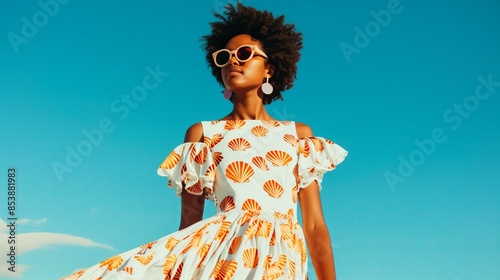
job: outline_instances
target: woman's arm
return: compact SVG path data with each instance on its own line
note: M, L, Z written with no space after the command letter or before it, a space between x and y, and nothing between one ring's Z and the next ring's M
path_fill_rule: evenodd
M199 221L203 218L203 214L205 198L203 195L194 195L189 193L183 189L181 195L181 218L180 223L179 230L183 229ZM203 142L203 132L201 123L197 123L188 128L185 135L184 142Z
M299 200L302 217L302 224L311 259L318 279L323 280L335 280L336 276L332 246L328 229L324 219L319 191L319 187L316 180L307 187L299 190ZM306 125L297 122L297 134L299 138L313 136L312 130Z
M323 280L329 279L334 280L336 279L334 260L329 232L323 216L318 184L314 180L308 187L304 188L299 191L299 199L302 216L303 228L311 259L318 279Z

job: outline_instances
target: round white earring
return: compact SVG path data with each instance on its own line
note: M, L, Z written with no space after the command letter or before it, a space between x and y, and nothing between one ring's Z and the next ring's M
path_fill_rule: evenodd
M266 82L262 84L261 88L263 93L267 95L269 95L273 92L273 88L272 84L269 83L269 77L266 77Z

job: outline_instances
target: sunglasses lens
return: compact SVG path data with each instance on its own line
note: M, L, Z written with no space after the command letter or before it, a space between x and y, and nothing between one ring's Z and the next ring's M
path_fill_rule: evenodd
M237 58L241 61L245 61L251 58L252 54L252 48L250 47L242 47L238 49L237 54Z
M216 56L216 63L220 65L224 65L225 64L229 61L230 57L230 56L229 52L225 51L220 51Z

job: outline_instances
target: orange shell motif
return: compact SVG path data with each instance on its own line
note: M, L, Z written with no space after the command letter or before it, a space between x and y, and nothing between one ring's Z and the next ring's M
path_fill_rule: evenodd
M284 193L284 189L283 188L277 181L273 180L269 180L265 182L263 186L264 191L270 196L274 198L278 198Z
M270 267L266 270L266 272L263 278L264 279L277 279L282 276L284 275L284 274L283 270L287 262L287 256L283 254L278 257L278 259L272 264L266 264ZM270 262L270 260L267 261Z
M272 257L271 255L267 255L264 261L264 269L266 270L270 268L271 267Z
M197 182L191 186L186 188L186 190L188 190L192 193L194 194L201 195L203 192L200 181Z
M271 238L269 244L270 246L274 246L276 242L276 235L274 231L273 234L272 233Z
M281 124L285 125L289 125L293 122L289 121L279 121Z
M263 122L269 126L276 127L280 126L280 122L275 120L264 120Z
M68 276L69 280L76 280L82 276L86 270L84 269L79 271L78 271Z
M281 235L281 239L285 241L293 238L293 234L292 229L290 224L282 224L280 225Z
M296 203L298 199L298 185L295 185L292 189L292 199L293 203Z
M219 239L224 240L224 239L229 231L229 229L232 223L231 221L224 221L221 225L216 235L215 239Z
M300 144L299 145L298 150L299 154L303 155L303 157L307 158L309 156L310 152L310 148L308 142L304 142Z
M159 241L153 241L148 243L147 243L140 246L140 248L149 249L151 249L153 245L157 243Z
M262 237L267 238L271 235L272 227L272 223L271 223L267 221L260 220L259 223L259 227L257 232L257 236L261 236Z
M290 162L292 161L292 157L287 153L283 151L279 150L273 150L266 153L266 159L271 162L274 166L285 166Z
M252 128L251 131L252 134L257 137L262 137L266 136L266 135L269 131L268 129L262 126L256 126Z
M160 166L161 169L170 169L174 167L179 163L180 159L180 155L178 154L174 151L173 150Z
M198 251L198 254L202 260L203 260L206 255L207 254L210 247L210 244L207 243L207 244L202 245Z
M248 199L243 203L242 208L243 211L258 211L262 210L261 206L253 199L249 198L251 199Z
M215 134L211 140L210 139L210 143L209 145L211 149L221 141L222 141L223 137L222 134Z
M180 173L182 177L183 176L184 177L184 175L187 171L187 165L185 162L181 167ZM186 178L184 178L184 180L188 179Z
M110 271L115 269L119 267L124 261L122 257L118 255L119 256L115 256L101 262L99 266L100 267L108 266L107 267L107 269Z
M224 280L228 279L232 279L233 276L238 267L238 263L237 261L229 260L225 260L223 259L218 262L211 275L211 278Z
M249 268L256 268L258 264L259 259L258 256L258 252L257 248L250 248L244 250L242 256L244 264L244 267Z
M211 138L207 136L204 136L203 138L203 142L208 146L210 146L211 142Z
M225 125L224 128L224 129L229 130L236 129L240 128L245 125L246 122L243 120L228 120Z
M178 244L180 240L175 239L174 237L170 237L167 241L165 245L165 248L169 250L170 251Z
M227 196L221 201L220 206L220 208L222 212L227 212L235 208L234 198L231 196Z
M260 156L256 156L252 158L252 163L257 167L262 170L267 171L269 170L269 168L264 158Z
M214 152L212 156L213 160L213 162L214 162L216 166L218 166L222 160L223 159L222 152Z
M170 278L173 280L179 280L181 276L183 268L184 262L180 263L175 273L174 277Z
M168 257L167 258L163 266L163 271L164 275L169 276L169 275L171 271L174 266L177 259L177 255L175 254L173 254Z
M234 151L244 151L252 146L250 144L246 139L242 138L235 138L228 143L228 147Z
M249 182L249 178L251 178L254 174L253 168L247 163L242 161L234 161L236 162L231 162L226 169L226 177L231 180L232 180L236 183L240 183Z
M311 138L312 141L314 146L315 150L319 152L324 150L324 148L323 144L319 139L315 138Z
M286 142L290 144L294 147L295 146L297 142L297 138L294 135L290 134L285 134L283 138L285 142Z
M238 249L240 245L242 240L242 236L236 236L231 243L229 250L229 254L234 254Z
M215 169L216 171L216 166L215 164L211 164L207 170L205 174L205 176L206 176L210 177L215 178L215 173L216 175Z
M208 154L208 150L207 146L203 146L203 147L200 152L196 155L194 159L196 163L200 164L201 165L206 161L207 155Z
M126 267L121 270L123 271L131 275L132 275L133 271L133 267Z
M137 255L133 257L137 260L137 261L143 265L148 265L149 263L153 258L155 252L153 252L149 255L147 256L143 256Z
M288 274L291 275L295 275L296 266L294 261L293 263L293 261L289 259L288 262Z
M190 147L189 145L189 158L190 162L193 162L196 156L197 155L196 150L194 146L194 143L191 143Z

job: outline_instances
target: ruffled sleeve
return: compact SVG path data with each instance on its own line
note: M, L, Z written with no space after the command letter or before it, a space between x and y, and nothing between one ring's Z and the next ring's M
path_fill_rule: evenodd
M192 194L199 195L204 195L208 198L212 198L215 173L215 166L211 152L208 146L202 142L187 142L176 147L167 157L159 167L157 171L158 175L168 177L168 187L176 189L177 196L181 195L183 184L186 191Z
M298 172L299 187L304 188L316 180L320 188L324 173L332 170L345 159L348 153L342 147L327 139L320 137L306 137L299 139L297 144L298 160Z

